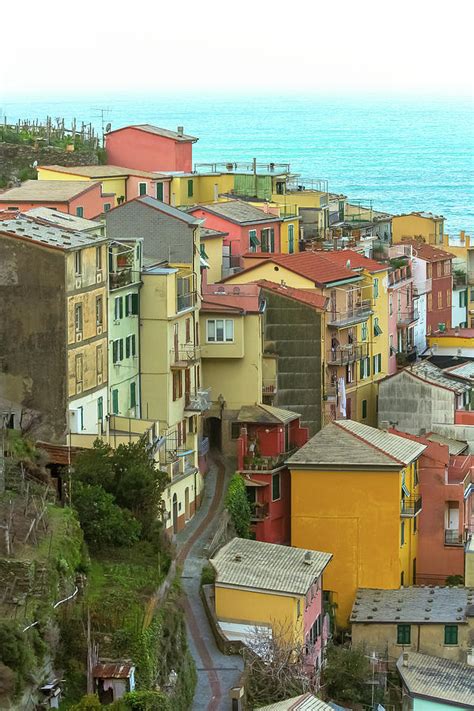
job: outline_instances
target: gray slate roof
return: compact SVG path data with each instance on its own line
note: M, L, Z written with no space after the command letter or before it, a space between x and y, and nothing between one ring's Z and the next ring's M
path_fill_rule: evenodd
M243 587L304 596L315 580L320 576L332 557L332 553L327 553L239 538L234 538L216 553L210 561L216 570L216 583L233 587ZM309 558L309 564L304 561Z
M176 132L172 130L161 128L153 125L147 124L143 124L139 125L134 125L123 128L135 128L140 129L149 133L172 139L181 142L196 142L198 138L185 134L181 135Z
M172 217L179 219L188 224L196 226L202 223L202 220L188 214L184 211L162 202L150 196L144 195L134 199L135 202L138 202L158 210Z
M469 389L470 385L462 383L448 376L446 372L427 360L422 360L405 369L403 372L412 373L432 384L442 386L451 390L458 394L461 394Z
M321 467L336 468L347 466L354 469L366 466L371 467L381 466L394 468L406 465L413 461L426 449L426 445L350 420L336 420L326 426L310 439L307 443L288 459L288 465L316 465Z
M63 212L51 208L41 207L35 207L25 212L24 215L43 219L55 225L65 227L79 231L84 231L101 228L103 223Z
M78 175L98 179L105 178L134 176L145 177L153 180L163 177L168 177L158 172L143 171L114 165L95 165L73 166L45 165L40 168L72 175Z
M241 200L230 200L225 202L214 203L210 206L206 205L199 206L200 208L238 224L252 224L260 222L279 222L281 218L271 213L267 213L260 209Z
M404 623L439 624L460 624L466 622L466 618L474 616L474 588L425 586L423 587L408 587L395 590L371 589L358 589L352 611L351 618L351 623L385 623L400 624Z
M5 233L24 238L29 238L36 243L60 248L65 250L72 249L72 250L101 243L107 238L95 235L89 233L69 230L65 230L53 225L46 225L40 224L31 219L18 218L16 219L0 221L0 233Z
M397 662L398 671L411 696L417 696L449 702L467 709L474 709L474 667L450 660L409 651L405 667L402 654Z
M468 379L474 378L474 361L471 360L466 362L461 365L454 367L449 368L445 370L445 373Z
M298 696L258 708L256 711L332 711L332 707L309 692Z
M13 188L0 194L0 202L5 203L13 204L17 201L40 202L66 202L97 185L97 182L89 180L85 181L41 180L27 180L19 187Z
M244 406L240 408L237 418L238 422L269 424L286 424L300 417L301 415L292 411L267 405L260 404L262 405L248 406Z

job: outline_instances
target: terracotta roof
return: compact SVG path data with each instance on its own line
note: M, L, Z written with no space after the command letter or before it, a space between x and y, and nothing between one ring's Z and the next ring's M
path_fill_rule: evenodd
M451 260L454 258L452 254L443 250L416 239L404 238L401 243L413 245L413 256L428 262L433 262Z
M96 664L93 668L92 672L93 678L108 679L112 678L119 679L125 679L129 678L134 668L133 663L113 662L105 662Z
M311 290L306 290L289 287L283 284L279 284L266 280L259 280L257 283L261 288L266 289L283 296L314 307L321 310L325 310L328 299L324 296Z
M301 253L289 255L283 254L274 254L264 260L265 264L271 263L278 267L282 267L299 275L304 277L318 285L329 284L333 282L342 281L349 279L354 280L358 277L353 272L345 267L335 264L328 259L326 253L312 252L301 252ZM244 274L250 273L259 267L262 262L259 263L239 272L239 278ZM232 275L221 281L225 282L232 279Z
M465 709L474 709L474 671L472 666L451 660L410 651L399 656L397 667L400 675L411 696L437 700L447 704L440 704L441 708L457 705Z
M38 440L36 443L37 448L46 452L48 456L48 462L55 464L66 465L73 461L83 449L79 447L70 447L66 445L57 445Z
M199 138L184 134L181 135L174 131L147 124L141 124L137 125L131 125L122 127L108 132L105 136L127 129L135 129L163 137L172 139L178 142L196 142Z
M72 175L76 175L99 179L101 178L120 177L127 177L130 175L139 177L143 177L151 179L158 179L163 178L169 181L169 177L157 172L143 171L119 166L109 165L95 165L73 166L50 165L38 166L39 169L59 172Z
M25 202L67 202L83 193L96 187L100 183L89 181L73 181L51 180L27 180L20 186L6 191L0 195L0 202L4 203Z
M373 259L368 258L354 250L346 249L344 250L337 250L326 252L324 252L324 256L331 261L340 265L346 266L347 262L350 261L350 265L349 269L364 269L372 273L388 270L388 266L381 263Z
M233 286L229 285L208 285L203 288L201 310L207 311L228 310L236 310L242 313L257 313L261 310L260 287L256 284L252 283Z
M206 205L199 205L188 210L192 213L196 211L201 210L238 224L254 224L260 222L279 222L281 218L272 213L269 213L244 201L238 200L228 200L228 201L217 203L212 203L212 206Z

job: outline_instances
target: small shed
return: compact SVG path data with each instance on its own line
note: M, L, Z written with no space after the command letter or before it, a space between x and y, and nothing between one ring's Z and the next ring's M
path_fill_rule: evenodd
M43 694L44 704L47 708L59 708L61 700L61 693L60 680L56 678L50 681L41 687L40 690Z
M102 660L95 665L92 670L94 690L98 695L101 703L106 704L112 703L122 697L126 693L135 690L135 666L129 661L120 661Z

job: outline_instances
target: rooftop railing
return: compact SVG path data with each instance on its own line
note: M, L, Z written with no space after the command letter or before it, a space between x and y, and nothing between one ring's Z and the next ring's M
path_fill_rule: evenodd
M327 356L327 362L329 365L340 366L346 365L360 360L368 356L368 343L357 343L355 344L350 344L340 345L329 350Z
M110 291L112 291L134 283L139 283L141 279L139 271L135 271L130 268L125 268L110 272L109 273L109 287Z
M266 163L259 163L252 161L240 161L234 162L230 161L228 162L204 163L196 163L194 166L194 172L199 173L228 173L273 174L290 173L290 164L286 163L276 163L272 162Z

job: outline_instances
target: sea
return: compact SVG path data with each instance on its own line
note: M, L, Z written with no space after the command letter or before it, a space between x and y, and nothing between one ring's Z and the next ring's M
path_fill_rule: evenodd
M416 97L265 95L234 96L201 94L197 92L190 95L63 97L22 100L14 98L0 102L0 120L43 119L48 116L94 123L99 131L109 123L115 128L134 123L150 123L173 129L183 125L186 133L200 138L194 146L193 158L195 162L231 162L256 160L265 163L289 163L293 172L300 175L302 183L311 179L327 180L331 192L343 193L352 201L394 214L416 211L428 211L445 217L445 231L454 236L463 230L472 235L474 231L474 102L468 99L443 99Z

